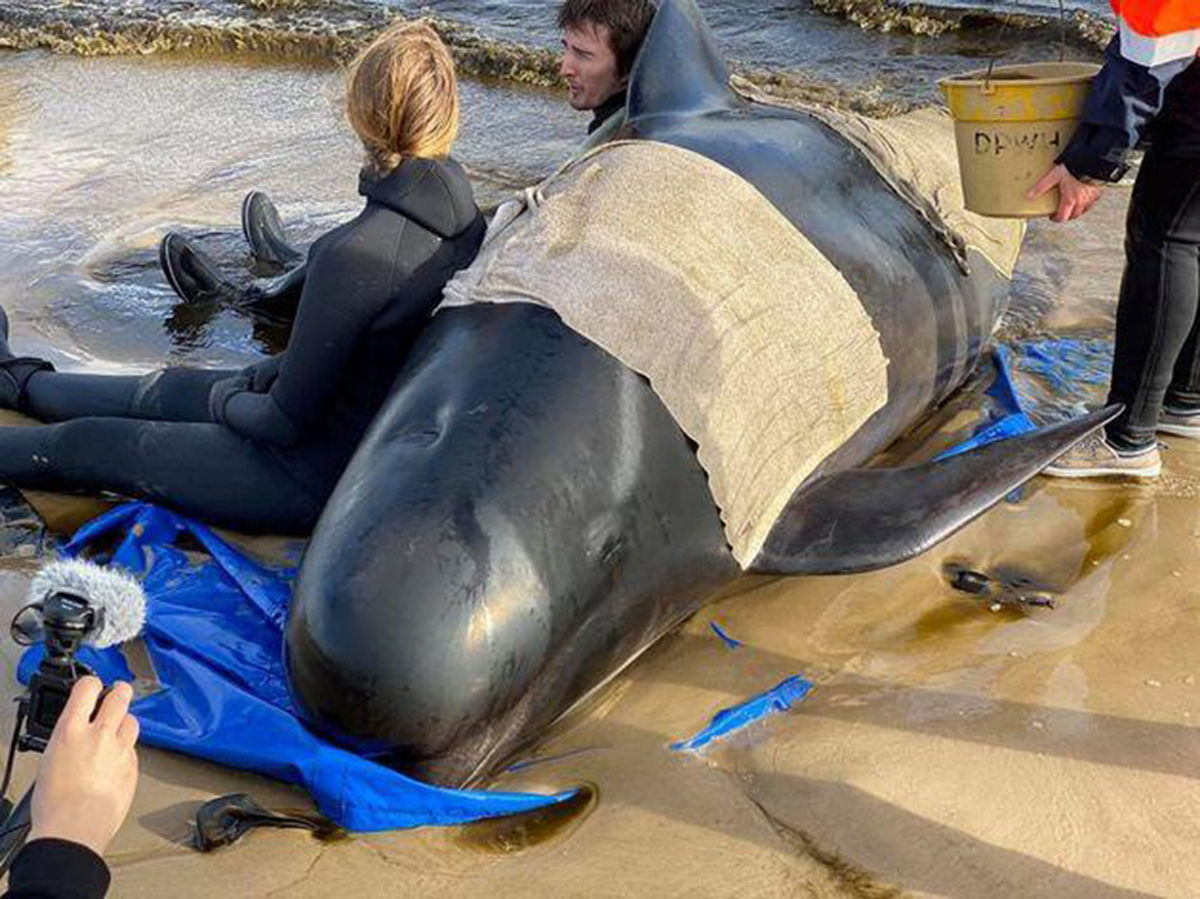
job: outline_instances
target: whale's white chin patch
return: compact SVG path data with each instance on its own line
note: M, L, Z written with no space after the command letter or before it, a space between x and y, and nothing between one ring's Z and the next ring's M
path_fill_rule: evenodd
M858 296L833 265L748 182L701 155L668 145L641 141L608 143L498 212L478 259L447 286L446 303L531 301L553 308L567 324L646 377L685 433L695 441L734 554L744 568L752 561L798 485L887 401L887 366L878 335Z

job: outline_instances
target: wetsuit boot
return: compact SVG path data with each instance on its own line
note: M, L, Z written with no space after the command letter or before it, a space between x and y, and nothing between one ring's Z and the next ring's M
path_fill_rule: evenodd
M307 264L302 264L277 277L257 282L246 289L237 302L238 306L274 317L291 319L295 316L303 289L307 273Z
M302 265L280 276L243 287L236 284L224 276L210 257L181 235L171 232L164 237L160 245L160 265L166 279L176 293L186 302L220 302L236 307L288 319L294 317L306 276L306 266Z
M6 312L0 306L0 407L28 413L28 398L26 389L30 378L39 371L54 371L54 366L46 360L32 357L17 357L11 351L8 344L9 325Z
M161 241L159 249L160 266L167 281L178 296L188 302L235 300L240 293L238 287L220 272L213 260L178 233L168 232Z
M300 265L273 279L258 282L246 292L240 305L270 316L289 319L294 317L306 275L305 254L288 243L284 227L275 205L264 192L252 191L245 196L242 207L242 231L254 257L260 261L285 267Z
M304 254L287 242L285 231L276 207L266 194L258 191L252 191L245 197L242 207L242 230L253 256L260 261L287 267L302 260Z

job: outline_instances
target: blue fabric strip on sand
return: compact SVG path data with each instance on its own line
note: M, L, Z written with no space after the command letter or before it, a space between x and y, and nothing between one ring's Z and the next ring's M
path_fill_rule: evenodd
M739 704L722 710L715 715L708 726L689 739L671 744L671 748L677 750L698 750L714 740L728 735L764 717L789 710L795 702L802 700L812 690L813 684L799 676L791 676L774 687Z

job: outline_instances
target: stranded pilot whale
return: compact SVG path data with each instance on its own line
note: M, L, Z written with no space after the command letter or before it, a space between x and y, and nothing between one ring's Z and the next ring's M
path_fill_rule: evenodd
M908 559L964 525L1107 419L1104 412L936 463L895 470L861 467L960 385L977 361L1004 306L1007 280L983 255L968 251L965 265L850 142L811 115L746 101L730 89L728 71L693 0L663 0L631 76L625 137L720 172L823 258L872 336L881 396L768 517L750 555L737 558L716 500L717 467L702 465L704 442L693 442L645 377L568 324L552 304L510 295L507 302L442 306L420 337L389 398L329 501L304 557L290 611L285 644L290 686L310 725L424 779L459 786L486 775L745 570L769 573L840 573L873 569ZM616 297L640 266L635 245L626 260L595 278ZM835 385L854 375L857 357L820 361ZM815 394L804 405L818 411L843 405L843 398ZM764 258L741 274L752 277L784 260Z

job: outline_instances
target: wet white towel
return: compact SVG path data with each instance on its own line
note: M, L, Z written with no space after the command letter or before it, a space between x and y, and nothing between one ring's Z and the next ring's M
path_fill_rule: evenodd
M678 147L642 141L608 143L498 210L477 261L448 284L445 303L535 302L552 308L572 328L645 376L683 430L695 441L735 557L745 566L752 561L797 486L887 401L886 363L876 331L857 295L833 265L750 184L721 165Z

